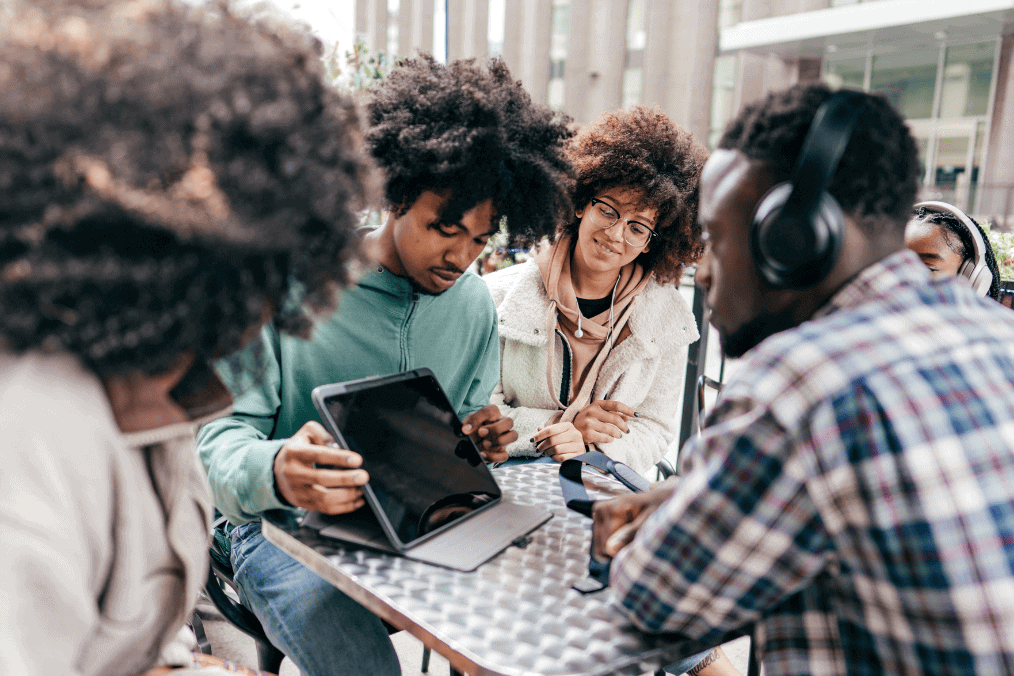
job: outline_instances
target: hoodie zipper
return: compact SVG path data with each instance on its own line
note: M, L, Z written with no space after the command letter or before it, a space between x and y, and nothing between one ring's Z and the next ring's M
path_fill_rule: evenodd
M400 371L407 371L409 367L408 364L408 325L420 298L418 292L413 290L411 300L411 304L402 324L400 339L401 363Z

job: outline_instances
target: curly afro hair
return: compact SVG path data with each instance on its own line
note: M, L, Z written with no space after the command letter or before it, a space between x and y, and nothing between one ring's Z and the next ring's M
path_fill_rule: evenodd
M660 282L678 282L685 264L695 262L703 252L700 227L697 221L700 173L708 155L707 149L696 141L692 134L673 122L658 109L637 105L628 110L603 114L596 122L581 129L570 146L569 155L576 172L574 203L579 207L589 204L591 199L611 188L629 188L640 194L640 207L657 209L656 234L648 251L640 254L637 261ZM569 215L562 230L576 243L581 220Z
M237 349L246 331L274 310L279 329L306 336L312 323L304 307L321 312L334 306L336 287L348 281L348 263L355 258L358 211L371 203L372 164L366 156L353 101L330 88L323 79L319 43L279 26L256 25L236 16L223 4L208 12L173 3L37 2L16 8L0 46L0 307L0 343L15 353L35 349L71 352L99 376L128 371L163 373L186 351L206 361Z
M974 255L975 247L972 236L964 224L952 214L936 211L931 211L924 207L913 210L912 217L917 220L939 226L943 232L945 242L950 249L961 256L962 262L971 260ZM976 221L966 214L967 218L973 223L980 233L985 249L985 263L992 275L992 280L987 295L991 298L999 301L1000 295L1000 273L990 241L985 231Z
M426 54L401 61L380 86L369 92L366 105L368 121L367 142L375 160L387 174L386 199L398 216L408 210L423 191L449 192L451 197L441 217L446 223L457 223L465 211L488 199L492 199L496 218L504 218L512 242L530 242L552 234L560 216L571 211L570 192L572 181L564 147L571 136L567 118L556 115L547 107L535 104L501 59L491 59L485 71L469 60L442 65Z
M861 93L866 101L847 146L828 188L845 212L870 234L882 228L903 232L917 194L920 172L916 144L903 118L882 95ZM817 110L834 92L823 83L806 83L769 94L765 99L747 106L727 126L718 144L718 148L738 150L750 159L768 164L778 182L790 180L798 156Z

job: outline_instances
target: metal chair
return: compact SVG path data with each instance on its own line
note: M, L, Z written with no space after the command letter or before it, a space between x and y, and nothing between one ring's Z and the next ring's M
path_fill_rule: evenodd
M284 654L273 645L264 632L262 625L253 613L226 593L227 588L238 598L229 552L225 549L219 534L226 521L224 517L219 517L216 521L210 548L210 572L204 591L219 611L230 623L255 641L258 660L258 668L264 672L278 673Z
M284 654L274 646L266 635L261 624L254 614L226 592L227 588L237 599L239 595L234 578L227 538L224 531L227 521L224 516L217 516L210 548L210 571L205 592L217 609L234 626L255 640L259 669L271 673L278 673ZM431 654L430 648L424 646L422 658L421 673L428 673ZM205 636L201 651L211 655L211 649ZM384 621L389 633L400 631ZM193 620L199 624L202 622L195 612ZM203 625L199 631L204 634Z

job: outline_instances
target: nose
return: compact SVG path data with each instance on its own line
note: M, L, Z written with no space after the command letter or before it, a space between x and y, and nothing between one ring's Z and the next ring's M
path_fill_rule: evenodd
M477 252L467 242L453 245L445 252L444 261L448 266L452 266L461 271L465 270L477 256L481 251L481 246Z
M705 251L697 265L694 276L695 285L705 291L709 290L712 282L711 261L711 251L709 247L705 247Z
M601 230L606 232L612 241L619 241L623 240L624 233L627 226L627 221L622 218L617 220L614 224Z

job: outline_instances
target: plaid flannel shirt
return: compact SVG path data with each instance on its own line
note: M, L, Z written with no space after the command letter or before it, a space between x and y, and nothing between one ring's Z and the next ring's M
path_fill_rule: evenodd
M673 631L704 642L753 622L766 674L1014 674L1014 313L955 281L932 282L919 258L907 250L869 267L836 294L813 320L771 337L749 352L708 419L704 434L685 447L686 472L673 496L643 524L635 539L613 562L612 585L620 606L643 631Z

